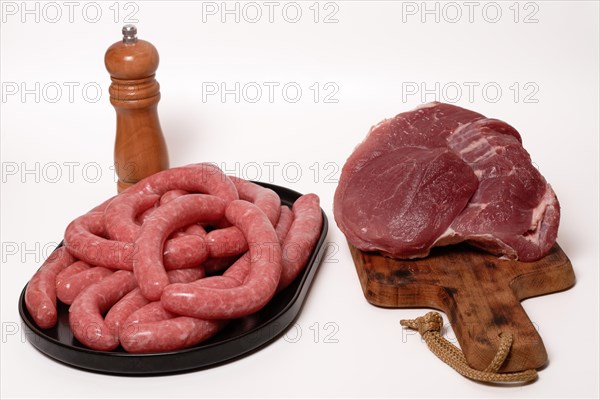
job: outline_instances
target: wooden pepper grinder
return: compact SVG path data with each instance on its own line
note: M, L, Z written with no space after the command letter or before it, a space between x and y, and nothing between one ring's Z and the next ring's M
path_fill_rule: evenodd
M105 55L105 65L111 76L112 82L109 89L111 103L115 108L117 116L117 123L114 156L115 167L118 178L117 188L120 192L142 179L159 171L169 168L168 154L157 111L157 106L160 99L159 83L155 79L155 72L159 64L159 55L155 47L149 42L137 39L137 28L132 25L125 25L122 30L123 39L109 47Z

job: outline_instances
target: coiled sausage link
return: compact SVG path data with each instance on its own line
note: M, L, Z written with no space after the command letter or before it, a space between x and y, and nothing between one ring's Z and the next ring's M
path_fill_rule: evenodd
M129 316L137 310L150 303L142 294L138 286L110 308L105 318L105 323L110 332L120 335L122 327ZM183 269L168 271L167 274L171 283L188 283L203 278L205 275L204 269L200 267L201 268Z
M247 254L250 264L250 269L246 278L242 285L229 289L206 288L195 284L173 284L166 287L161 297L161 301L165 309L174 313L202 319L228 319L240 317L254 313L264 306L273 296L277 287L281 273L281 248L275 231L271 223L263 212L253 204L245 201L233 201L228 206L225 213L227 220L242 230L249 244L249 250Z
M151 353L171 351L190 347L207 339L215 334L225 325L226 321L205 320L175 315L164 309L160 302L154 302L146 305L129 316L120 335L120 343L128 353Z
M87 270L92 267L84 261L79 260L74 262L65 268L57 274L56 279L56 285L57 289L60 285L63 285L66 280L72 276L80 272Z
M319 197L313 193L303 195L295 201L292 207L292 211L294 215L294 219L282 245L282 272L278 290L282 290L290 284L295 279L306 264L313 248L314 248L319 237L323 222L321 210L319 204Z
M128 241L130 237L125 241L105 239L107 235L104 213L98 212L83 214L70 223L65 231L64 244L73 255L89 264L114 269L132 270L136 248L133 242ZM208 250L202 237L198 235L186 235L185 237L177 238L169 241L164 249L164 266L168 269L175 269L196 267L208 257ZM137 226L138 233L142 227Z
M79 294L73 302L69 310L69 324L75 338L86 346L95 350L109 351L115 349L119 344L117 332L110 331L103 318L103 314L107 311L120 299L136 287L136 282L132 272L120 270L92 285Z
M47 329L53 327L57 321L56 294L56 280L57 274L76 260L69 252L66 247L62 246L55 250L34 275L28 283L25 294L25 301L26 307L32 317L38 326L43 329Z
M139 192L147 194L155 194L162 195L171 190L182 190L193 193L209 194L221 198L227 203L239 198L237 191L233 183L216 165L208 163L198 163L185 166L173 168L156 173L143 179L132 186L125 193L132 193Z
M207 339L217 333L227 322L226 320L205 320L173 314L165 309L160 302L149 303L147 301L132 312L121 322L120 341L125 350L131 353L145 353L171 351L190 347ZM197 280L192 284L207 287L224 289L239 286L247 273L249 269L247 263L232 266L231 276L217 276ZM139 297L145 299L138 291L136 295L137 301L142 301ZM173 279L170 271L171 283Z
M115 271L102 267L95 267L89 266L87 269L62 279L56 286L56 293L59 300L65 304L70 305L79 294L86 288L95 283L112 274Z
M277 193L270 189L249 181L233 176L228 176L235 186L238 192L240 199L251 202L264 212L273 226L275 226L279 219L281 208L281 199Z
M275 230L279 240L282 245L286 237L292 224L294 217L292 212L289 207L285 206L281 206L281 211L279 219L275 227Z
M114 269L132 270L132 258L134 250L133 243L113 240L105 239L106 233L104 221L104 213L100 212L90 212L79 217L72 221L66 229L64 236L64 245L68 250L72 254L77 258L89 264Z
M163 264L163 248L166 238L177 229L201 221L213 221L222 218L225 208L225 202L220 198L214 196L198 194L192 194L179 197L160 207L146 220L135 243L137 252L133 262L133 269L142 293L147 298L152 301L160 300L163 289L170 283ZM199 236L189 235L189 237L194 237L202 240Z
M251 202L264 212L273 226L275 226L280 218L281 206L281 200L278 194L272 190L251 182L230 175L229 178L234 184L238 192L240 199ZM231 226L210 231L206 237L206 241L209 248L210 256L216 258L229 257L245 253L249 249L243 233L238 227Z

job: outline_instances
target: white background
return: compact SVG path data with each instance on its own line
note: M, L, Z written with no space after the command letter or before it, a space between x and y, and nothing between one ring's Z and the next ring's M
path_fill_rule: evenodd
M4 398L253 398L286 397L421 398L598 398L599 290L598 182L599 92L599 9L598 2L450 3L338 1L326 4L276 2L272 16L264 3L228 3L226 8L240 12L222 15L222 2L159 2L41 3L2 2L1 54L2 260L1 274L2 366L1 393ZM119 38L125 18L136 20L140 38L153 42L162 58L157 74L163 96L158 109L173 166L211 160L231 173L318 194L330 221L330 256L321 265L303 309L292 330L265 349L233 363L198 372L151 378L114 377L75 370L46 358L23 339L17 308L18 294L71 220L116 192L111 168L116 116L108 98L109 77L103 65L104 51ZM373 307L365 301L345 240L332 219L332 201L340 166L373 124L436 98L509 122L519 130L531 157L560 197L562 217L558 241L573 262L578 284L567 292L526 300L523 305L545 341L550 360L537 382L526 386L502 387L478 384L463 378L431 354L417 335L401 330L398 320L422 315L426 310L390 310ZM240 84L240 98L205 91L223 83L229 90ZM271 100L265 82L277 82ZM303 11L299 21L293 23L296 7ZM256 84L263 88L262 98L256 100ZM293 87L303 91L295 103Z

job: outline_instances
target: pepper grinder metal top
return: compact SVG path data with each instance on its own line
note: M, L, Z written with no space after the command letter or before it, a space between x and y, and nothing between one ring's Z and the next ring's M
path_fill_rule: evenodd
M122 30L124 39L110 46L105 55L105 65L111 77L112 82L109 89L111 103L116 110L117 122L114 158L118 181L117 187L119 192L147 176L168 168L169 164L167 149L157 113L157 106L160 99L160 87L154 76L159 64L159 54L155 47L149 42L137 38L137 28L132 25L125 25Z
M123 42L126 43L133 43L137 41L137 29L135 25L127 24L129 25L125 25L122 29L123 37Z

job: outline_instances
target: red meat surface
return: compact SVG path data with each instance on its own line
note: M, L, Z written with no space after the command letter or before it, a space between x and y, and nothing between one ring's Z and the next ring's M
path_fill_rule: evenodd
M496 255L524 261L533 261L544 257L555 242L560 218L560 207L555 193L532 163L529 155L522 145L519 133L508 124L456 106L439 103L431 103L382 122L372 129L365 140L356 147L344 166L334 198L334 217L339 227L353 245L364 251L377 251L396 258L414 258L427 256L431 248L465 241Z

